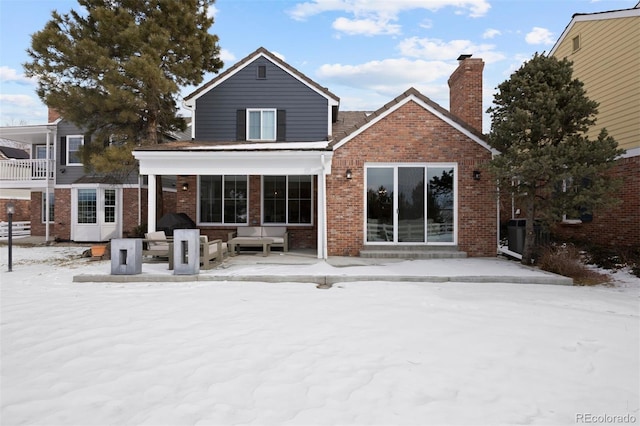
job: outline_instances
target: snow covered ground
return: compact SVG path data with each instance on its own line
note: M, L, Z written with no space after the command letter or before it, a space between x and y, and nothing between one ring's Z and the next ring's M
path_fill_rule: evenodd
M14 247L13 272L7 273L7 247L0 247L1 423L5 425L366 425L417 425L580 424L589 419L610 419L618 415L640 423L640 288L637 278L618 272L614 286L581 287L496 283L452 283L349 282L322 291L312 284L240 282L137 283L72 283L74 274L109 272L109 263L77 259L82 247Z

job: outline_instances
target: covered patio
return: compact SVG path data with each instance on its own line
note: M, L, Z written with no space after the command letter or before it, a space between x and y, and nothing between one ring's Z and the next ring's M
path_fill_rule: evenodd
M313 204L315 223L317 229L316 258L327 259L327 211L326 176L331 173L331 169L333 153L328 146L329 142L284 143L263 143L247 144L219 143L215 144L184 142L137 148L133 153L140 166L140 174L149 177L147 226L148 232L156 231L156 176L161 175L192 176L244 176L248 177L259 176L263 179L269 176L311 176L316 183L316 198ZM259 218L245 219L245 223L237 223L233 226L261 225L268 226L261 212L264 200L260 197L248 199L248 209L259 212ZM203 223L198 210L200 191L196 190L193 196L185 201L181 207L195 214L194 220L199 228ZM229 224L220 224L221 228L229 229ZM269 222L274 225L287 225L287 223ZM201 180L196 179L198 187Z

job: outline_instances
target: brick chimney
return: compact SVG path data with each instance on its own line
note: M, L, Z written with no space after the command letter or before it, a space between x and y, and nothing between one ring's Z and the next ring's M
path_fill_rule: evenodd
M61 117L61 115L56 109L49 107L48 108L48 119L47 123L52 123L54 122Z
M459 64L457 69L453 72L448 81L450 92L450 112L478 131L482 133L482 121L483 110L482 87L482 80L484 64L483 60L479 58L472 59L470 54L463 54L458 57Z

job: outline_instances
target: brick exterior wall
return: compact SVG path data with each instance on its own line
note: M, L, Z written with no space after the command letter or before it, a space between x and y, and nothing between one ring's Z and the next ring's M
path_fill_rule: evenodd
M71 221L73 220L71 216L71 189L61 189L57 188L54 190L55 198L54 227L50 228L50 235L54 237L57 240L69 241L71 237Z
M30 207L31 201L24 199L15 200L5 199L0 199L0 221L8 222L7 205L10 201L14 206L14 212L12 220L16 222L21 221L31 221L31 216Z
M484 173L479 181L473 179L473 170L480 170L491 157L490 152L414 102L409 102L404 105L335 151L333 159L331 175L327 176L328 210L328 255L357 256L364 243L364 183L365 163L383 162L388 163L424 163L447 162L458 164L458 247L472 256L496 256L496 209L495 187ZM352 169L353 177L350 181L344 177L347 169Z
M558 224L553 229L554 238L571 240L588 243L616 247L640 247L640 156L619 159L610 172L612 176L622 180L622 185L616 196L622 201L616 206L605 211L594 211L593 222L572 225Z
M481 58L468 58L459 62L459 66L449 78L448 83L450 90L450 112L461 119L480 132L482 132L482 115L483 111L482 86L482 79L484 64Z

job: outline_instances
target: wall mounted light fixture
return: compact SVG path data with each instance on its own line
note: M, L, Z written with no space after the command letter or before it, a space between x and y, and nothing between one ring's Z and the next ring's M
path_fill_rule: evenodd
M480 180L481 176L481 172L478 170L474 170L473 173L473 179L476 180Z
M352 171L351 169L347 169L346 174L346 179L350 180L351 178L352 180L353 174L352 176Z
M186 182L185 181L182 185L182 189L183 191L187 191L189 187L188 183Z

